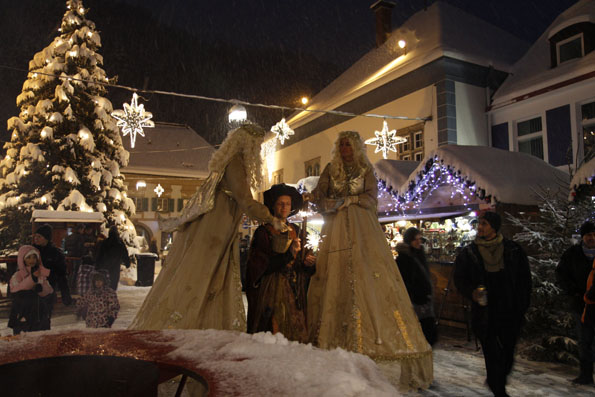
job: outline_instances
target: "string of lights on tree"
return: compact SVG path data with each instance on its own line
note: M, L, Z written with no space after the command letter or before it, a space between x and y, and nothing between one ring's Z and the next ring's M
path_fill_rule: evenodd
M458 195L463 202L463 205L469 205L477 198L488 203L492 202L492 197L486 194L485 190L477 186L475 182L466 176L462 175L460 171L449 165L445 165L443 161L436 156L427 161L423 170L419 172L414 181L411 181L407 190L400 195L392 186L388 186L385 180L378 178L378 197L383 198L386 194L391 198L393 203L388 204L392 211L402 212L406 209L419 209L424 201L431 196L434 191L446 185L452 188L451 199Z

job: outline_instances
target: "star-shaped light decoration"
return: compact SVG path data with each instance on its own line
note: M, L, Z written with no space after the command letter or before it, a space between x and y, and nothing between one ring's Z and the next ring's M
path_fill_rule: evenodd
M124 110L116 110L111 113L111 116L118 120L117 125L118 127L122 127L122 131L123 137L130 133L131 144L131 148L134 148L137 133L144 137L145 136L143 128L152 128L155 126L153 121L149 120L153 117L151 112L145 112L143 104L138 105L138 95L134 93L130 104L125 103L123 104Z
M283 145L285 140L288 140L290 135L294 135L294 130L291 129L284 118L282 118L282 120L276 124L272 127L271 126L271 131L275 134L275 138L279 140L282 145Z
M397 152L396 145L403 143L407 141L407 139L396 135L397 130L391 130L389 131L387 122L388 121L384 120L383 125L383 129L380 131L375 131L376 138L367 139L364 143L368 145L376 145L375 153L382 152L383 158L387 159L388 150L389 151Z
M159 197L164 193L164 189L159 183L154 190L154 191L157 195Z

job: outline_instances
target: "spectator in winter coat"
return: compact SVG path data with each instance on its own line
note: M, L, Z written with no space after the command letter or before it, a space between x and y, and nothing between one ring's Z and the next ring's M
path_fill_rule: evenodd
M108 271L110 280L110 285L113 290L117 290L120 276L120 267L123 263L128 269L130 266L130 260L127 249L125 245L119 236L118 231L116 226L112 226L109 230L108 238L101 242L97 252L96 263L96 269L105 269Z
M42 265L40 253L34 246L26 245L19 248L17 260L18 269L13 275L10 280L10 286L12 301L8 327L12 328L15 335L21 332L27 332L50 329L50 315L49 306L53 297L53 290L47 279L51 272Z
M463 296L472 301L472 327L482 346L486 367L488 385L495 396L508 396L505 390L507 376L511 371L514 360L514 351L524 318L525 313L529 307L531 291L531 272L526 254L518 244L500 235L501 219L496 212L486 212L480 217L476 239L459 253L455 262L454 279L456 287Z
M580 227L581 242L567 249L563 254L556 268L556 275L560 286L568 297L570 302L569 308L576 322L579 339L579 351L580 373L578 377L572 380L574 384L593 384L593 353L592 344L594 337L594 331L592 326L581 322L581 316L585 308L585 302L583 298L587 289L587 281L595 256L595 223L587 221Z
M403 242L398 244L396 248L398 253L396 261L416 313L422 327L422 330L428 342L431 346L436 342L437 336L437 331L433 303L433 290L427 261L423 250L422 243L423 238L421 233L416 227L410 227L403 233Z
M111 328L118 314L120 307L116 292L107 285L107 279L103 271L99 271L92 274L92 287L84 296L77 301L77 308L82 312L85 319L87 328Z
M62 303L67 306L71 304L72 300L67 280L65 258L61 250L52 244L52 227L48 224L44 224L37 229L33 236L34 245L39 251L41 255L41 260L46 268L50 270L49 282L55 292L58 288L61 293ZM50 309L50 314L53 307L53 303Z

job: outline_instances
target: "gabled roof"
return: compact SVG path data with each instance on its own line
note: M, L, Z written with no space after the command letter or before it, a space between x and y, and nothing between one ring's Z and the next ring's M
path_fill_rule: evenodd
M374 165L375 172L378 179L383 180L387 187L397 189L407 182L413 171L419 166L420 162L416 161L390 160L378 160Z
M583 57L565 62L551 69L550 46L549 38L564 28L578 22L595 22L595 1L589 0L581 0L558 16L526 53L512 68L512 72L494 94L492 107L508 103L514 99L535 91L579 77L595 70L595 50Z
M155 128L144 128L145 137L137 135L134 148L130 148L130 140L128 136L123 137L123 145L130 153L130 160L128 166L122 169L122 172L129 173L199 178L205 178L208 174L208 163L215 148L188 126L184 125L164 123L155 123Z
M322 110L334 109L345 103L442 57L448 57L484 66L492 66L497 70L508 71L513 64L528 48L529 44L475 16L441 1L437 1L425 10L420 11L412 16L400 27L394 30L388 40L380 47L369 52L312 99L310 108ZM300 112L289 120L292 128L296 128L320 116L318 113ZM397 44L402 38L407 42L406 54L400 57L402 53Z
M544 161L532 155L483 146L445 145L429 153L404 184L398 189L397 194L402 197L409 195L411 200L415 200L416 192L422 184L431 182L433 172L441 172L430 167L435 163L447 167L464 182L469 182L475 185L474 190L478 192L483 189L486 197L491 197L492 201L501 203L527 205L535 205L540 202L538 194L548 189L552 194L560 193L564 195L568 193L569 175Z

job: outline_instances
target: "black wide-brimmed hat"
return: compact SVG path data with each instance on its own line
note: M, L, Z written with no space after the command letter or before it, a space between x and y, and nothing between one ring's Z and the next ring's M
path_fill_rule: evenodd
M264 203L272 214L274 215L274 205L277 200L280 196L290 196L292 204L291 209L290 216L296 213L301 209L303 205L303 201L302 196L295 188L282 183L274 185L268 190L263 193Z

